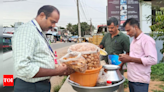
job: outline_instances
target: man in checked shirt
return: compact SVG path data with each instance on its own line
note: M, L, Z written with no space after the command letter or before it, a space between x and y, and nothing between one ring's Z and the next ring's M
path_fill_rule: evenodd
M61 66L55 67L54 58L55 60L54 55L52 50L43 33L49 30L50 29L54 28L59 19L60 15L59 10L53 6L49 5L46 5L41 7L38 11L36 18L21 26L16 30L12 39L13 48L13 52L15 65L15 73L16 78L14 88L14 92L50 92L51 85L49 80L51 76L57 76L68 75L74 72L65 65L63 63Z
M147 35L143 33L139 27L139 24L137 20L133 18L131 18L127 20L126 21L123 25L124 26L127 33L130 37L134 37L133 41L131 43L130 47L130 51L129 56L124 54L120 54L119 56L119 60L125 63L127 62L127 72L129 83L129 88L130 92L148 92L148 89L150 80L151 66L157 63L157 54L156 47L154 39Z

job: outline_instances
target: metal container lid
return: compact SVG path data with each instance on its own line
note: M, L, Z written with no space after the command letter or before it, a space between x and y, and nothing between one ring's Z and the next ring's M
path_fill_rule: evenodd
M120 66L116 65L103 65L103 68L109 70L116 70L120 68Z

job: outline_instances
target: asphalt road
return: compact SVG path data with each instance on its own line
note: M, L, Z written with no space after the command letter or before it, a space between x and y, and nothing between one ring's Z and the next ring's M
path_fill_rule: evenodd
M51 43L51 46L53 50L61 48L68 46L70 46L76 43L73 42L69 43L71 42L66 43L62 42L63 43Z

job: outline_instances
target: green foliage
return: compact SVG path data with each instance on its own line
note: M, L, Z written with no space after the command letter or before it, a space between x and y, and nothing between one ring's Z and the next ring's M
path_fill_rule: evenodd
M151 90L154 92L164 92L164 85L159 85L159 88L163 89L161 90Z
M157 80L164 81L164 63L159 63L157 64L152 66L151 69L152 70L151 75L151 79L153 80Z
M150 26L151 30L153 31L150 35L154 38L155 38L156 41L157 39L160 40L164 41L164 10L159 10L161 11L156 11L156 16L154 20L155 20L155 21L154 25ZM163 44L163 48L159 51L162 53L164 53L164 42Z
M127 72L127 69L124 69L124 72Z
M10 28L7 26L3 26L3 28Z
M73 25L71 23L67 23L69 24L66 26L67 31L68 29L74 36Z
M58 85L54 87L54 92L58 92L60 90L61 86L62 85Z
M124 83L123 82L124 88L126 88L128 87L128 80L126 79Z
M159 89L160 87L164 92L164 85L159 85Z
M148 6L153 10L155 11L155 15L150 15L146 17L147 19L147 21L152 21L153 25L150 26L150 27L153 32L149 35L151 36L156 40L160 40L164 41L164 8L159 7L162 5L164 5L164 0L153 0L152 3L154 4L149 4L144 2L144 0L140 0L140 3L143 5ZM163 47L160 51L163 55L164 52L164 44L163 42Z
M62 80L61 84L54 87L54 92L59 92L59 91L61 87L64 83L67 78L67 76L64 76L63 80Z
M13 28L15 26L13 25L9 25Z
M164 81L164 63L159 63L157 64L152 66L151 69L152 70L151 75L151 80L157 80ZM163 89L161 90L151 90L154 92L164 92L164 85L159 85L159 88Z
M154 92L164 92L164 91L152 90Z
M64 27L60 27L60 29L66 29Z
M88 24L86 23L88 22L82 22L80 23L81 27L81 34L82 36L90 34L90 30L91 26ZM73 24L69 23L68 22L67 29L68 30L74 35L78 35L78 24L71 25ZM93 31L95 28L93 25L92 28Z
M67 78L67 76L64 76L63 81L62 79L62 84L64 84L64 83Z
M71 31L72 34L77 35L78 35L78 26L76 24L72 26L73 34Z

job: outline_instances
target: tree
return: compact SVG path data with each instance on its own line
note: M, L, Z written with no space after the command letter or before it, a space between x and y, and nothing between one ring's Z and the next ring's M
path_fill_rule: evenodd
M140 0L140 3L146 5L147 6L151 6L150 9L151 7L154 12L155 10L155 14L147 16L147 20L150 21L152 21L153 26L152 24L150 27L152 31L153 32L149 35L151 36L156 40L162 40L163 42L163 48L159 51L162 53L164 53L164 9L161 8L161 5L164 5L164 0L156 0L152 1L152 5L151 5L144 3L144 0Z
M151 36L156 40L162 40L163 42L163 48L159 51L162 53L164 53L164 9L163 9L159 6L163 5L162 6L164 5L164 0L155 0L151 2L153 3L152 4L151 7L153 11L155 11L153 15L151 15L147 16L147 20L150 21L152 21L153 26L152 24L150 27L152 31L153 32L149 35ZM149 5L147 4L146 4L142 1L144 0L140 0L140 4L141 3L145 5ZM161 61L159 62L164 62L164 56Z
M89 34L90 30L90 25L89 25L85 22L80 23L81 25L81 35L83 36L87 34Z
M61 29L66 29L63 27L58 27Z
M13 28L15 26L13 25L9 25Z
M3 28L10 28L7 26L3 26Z
M73 30L72 34L74 35L78 35L78 28L77 24L76 24L72 26L72 30Z
M74 35L73 32L74 34L73 25L70 23L69 22L66 28L68 30Z
M90 34L90 25L87 24L87 22L83 22L79 23L81 24L81 36L88 35ZM70 23L68 23L67 27L67 31L68 30L74 35L78 35L78 25L77 24L73 25ZM96 29L94 28L96 27L92 26L92 30Z
M163 10L161 9L160 11L156 11L156 15L155 20L156 23L155 23L151 26L150 27L153 32L152 31L151 36L155 38L156 41L157 39L160 40L164 41L164 9ZM163 48L159 51L162 53L164 53L164 42L163 43Z

